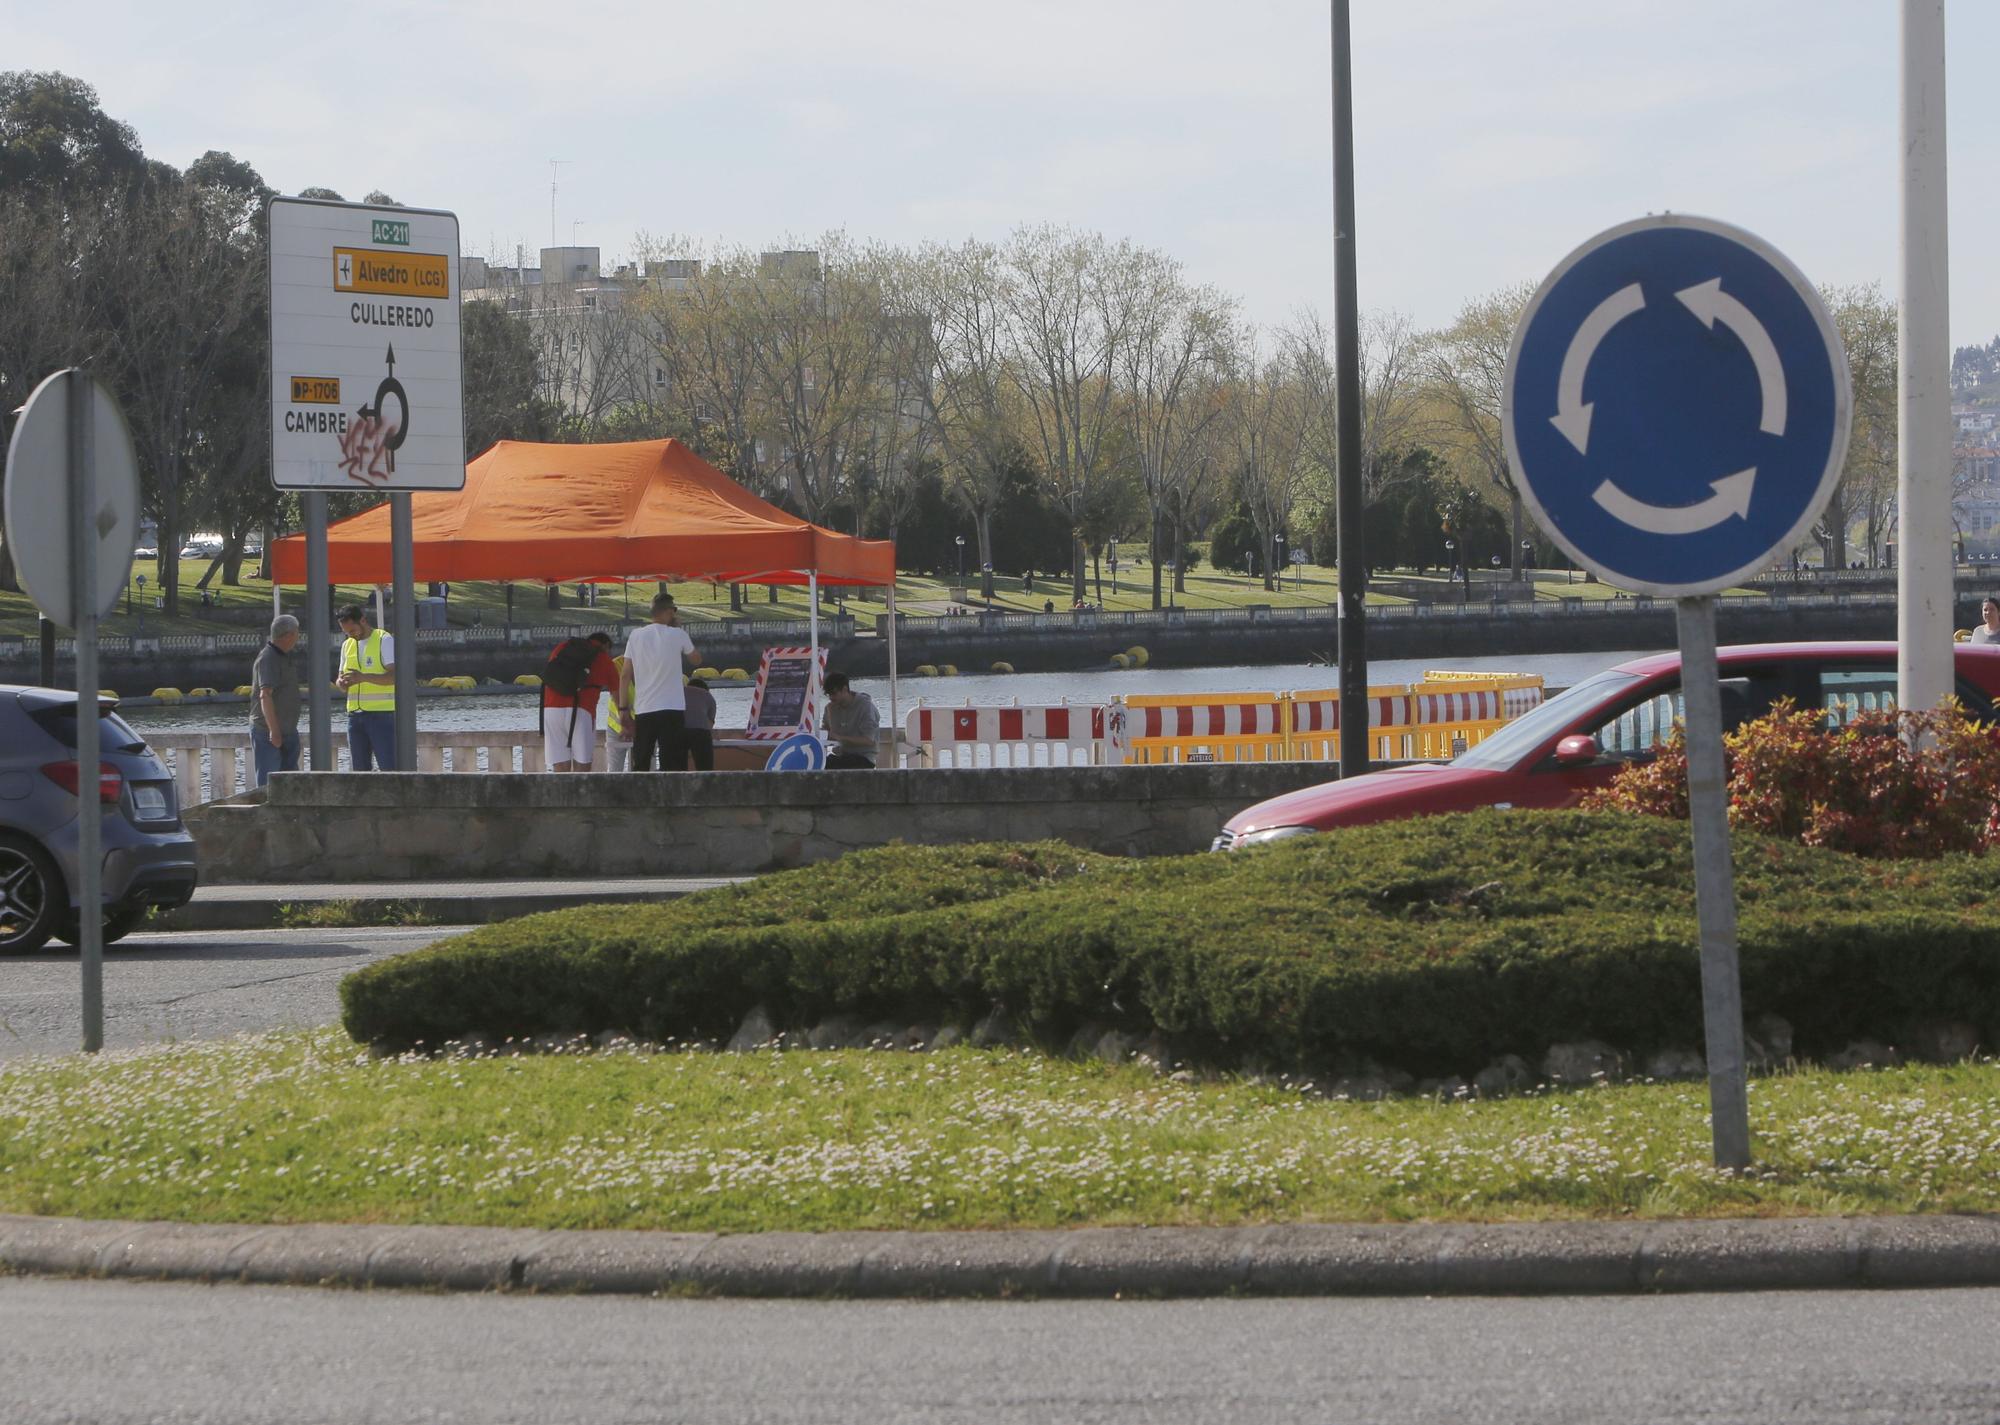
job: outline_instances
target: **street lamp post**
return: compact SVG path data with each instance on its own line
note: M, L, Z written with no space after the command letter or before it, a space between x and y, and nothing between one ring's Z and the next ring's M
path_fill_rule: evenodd
M144 631L145 590L148 578L143 574L138 574L136 578L138 589L138 634L143 637Z
M1457 577L1460 572L1461 562L1455 552L1457 546L1454 540L1448 539L1443 544L1448 557L1452 560L1451 577ZM1469 602L1469 567L1463 570L1463 579L1461 583L1461 603Z
M1286 554L1287 538L1286 534L1281 530L1275 534L1276 556L1276 574L1275 585L1281 592L1282 586L1282 574L1287 562Z
M961 586L964 580L964 550L966 541L963 535L959 535L954 537L957 550L957 571Z

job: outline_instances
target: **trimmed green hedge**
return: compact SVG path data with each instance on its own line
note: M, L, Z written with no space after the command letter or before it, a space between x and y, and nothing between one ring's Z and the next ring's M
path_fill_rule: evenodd
M1237 854L1120 862L1055 843L877 850L670 904L566 910L503 923L358 971L341 985L346 1027L356 1039L398 1048L483 1033L496 1038L616 1030L659 1041L726 1037L753 1004L767 1004L779 1024L806 1025L833 1011L968 1023L999 1001L1052 1044L1086 1020L1166 1033L1197 1058L1321 1069L1364 1055L1417 1072L1468 1072L1505 1051L1536 1056L1550 1043L1593 1036L1632 1050L1702 1043L1693 884L1686 826L1621 814L1492 812L1389 823ZM1989 1039L2000 1022L2000 923L1987 860L1875 863L1747 835L1737 838L1737 884L1746 1012L1776 1011L1792 1022L1799 1053L1824 1053L1858 1037L1896 1037L1933 1018L1971 1020Z

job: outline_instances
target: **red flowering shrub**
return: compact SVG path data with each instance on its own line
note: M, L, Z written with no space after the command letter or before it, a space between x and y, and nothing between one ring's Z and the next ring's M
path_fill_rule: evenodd
M1878 858L1932 858L1959 851L1983 852L2000 838L2000 738L1955 710L1863 712L1844 726L1827 729L1823 713L1798 709L1785 700L1763 718L1744 724L1724 738L1731 825L1813 845ZM1654 760L1624 768L1610 787L1586 798L1585 809L1618 810L1685 820L1689 814L1686 753L1678 727Z

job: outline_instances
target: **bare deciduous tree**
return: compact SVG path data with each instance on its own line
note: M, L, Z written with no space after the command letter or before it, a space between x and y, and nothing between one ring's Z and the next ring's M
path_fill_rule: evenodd
M1433 335L1427 345L1426 377L1448 419L1439 434L1449 459L1470 484L1490 490L1509 511L1511 526L1509 558L1514 580L1523 578L1521 545L1526 533L1522 500L1505 453L1501 429L1501 413L1506 360L1514 328L1534 289L1526 284L1500 290L1467 304L1451 326Z
M1015 387L1023 400L1025 442L1039 460L1052 493L1070 518L1072 534L1072 596L1080 601L1085 595L1086 528L1110 472L1119 427L1115 383L1118 354L1132 331L1141 288L1135 253L1130 243L1108 244L1101 236L1046 226L1017 231L1003 251L1004 296Z
M1117 365L1128 436L1147 504L1154 608L1161 607L1163 549L1173 550L1176 575L1180 576L1180 528L1188 510L1186 486L1213 451L1207 437L1224 409L1218 391L1234 356L1233 302L1215 289L1188 287L1177 263L1161 255L1143 251L1133 255L1135 297L1130 335L1119 351Z

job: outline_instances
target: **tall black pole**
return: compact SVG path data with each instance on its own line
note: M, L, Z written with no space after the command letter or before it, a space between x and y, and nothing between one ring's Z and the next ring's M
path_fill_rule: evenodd
M1332 0L1333 125L1335 207L1336 487L1338 590L1338 667L1340 719L1340 766L1342 778L1366 773L1369 760L1365 610L1366 581L1361 490L1361 408L1355 234L1351 65L1348 0Z

